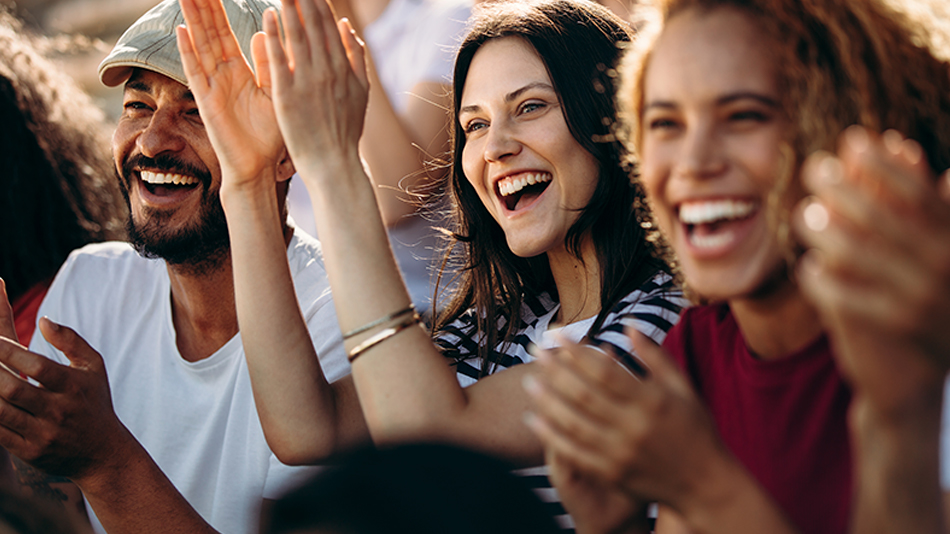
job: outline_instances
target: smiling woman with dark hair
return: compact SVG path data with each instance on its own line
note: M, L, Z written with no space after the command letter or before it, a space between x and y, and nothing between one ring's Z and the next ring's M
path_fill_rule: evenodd
M222 196L231 235L239 320L264 430L276 454L287 462L316 462L369 436L378 444L411 441L445 441L499 456L523 467L543 464L542 446L521 421L527 398L520 382L533 365L528 345L556 346L562 338L608 347L633 368L640 369L621 330L630 324L660 343L685 303L641 224L644 204L622 167L622 146L612 137L614 65L631 34L628 26L604 7L585 0L544 0L492 4L476 16L459 52L454 79L454 159L449 187L456 205L453 232L462 252L463 277L450 308L438 316L435 339L420 328L396 269L357 149L364 111L367 84L361 45L345 21L335 25L326 0L286 0L283 14L287 40L279 38L275 13L264 14L268 38L258 43L257 67L269 70L258 85L248 70L230 68L226 32L210 30L211 20L200 12L221 9L214 0L201 0L199 8L182 2L189 26L178 37L196 99L216 149L249 151L253 148L253 131L233 110L247 94L259 99L261 115L271 106L292 159L311 196L340 323L353 364L353 377L327 385L305 333L282 258L267 243L275 215L246 168L225 169Z

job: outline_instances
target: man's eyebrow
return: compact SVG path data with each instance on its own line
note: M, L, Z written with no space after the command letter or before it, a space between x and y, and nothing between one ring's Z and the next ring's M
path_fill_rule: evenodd
M131 80L125 84L125 90L132 90L149 94L151 91L151 87L147 84L139 80Z
M193 91L187 90L182 94L182 98L187 101L191 102L195 102L195 98L192 92Z

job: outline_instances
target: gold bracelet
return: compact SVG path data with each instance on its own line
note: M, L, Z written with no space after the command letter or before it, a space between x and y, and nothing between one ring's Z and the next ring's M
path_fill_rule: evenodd
M419 323L421 321L419 314L413 313L413 315L400 323L385 329L370 337L352 349L348 354L348 360L351 363L364 352L369 349L404 330L409 327Z
M390 321L408 313L416 311L411 303L408 307L389 314L383 317L343 334L343 339L348 339L369 330L386 322Z

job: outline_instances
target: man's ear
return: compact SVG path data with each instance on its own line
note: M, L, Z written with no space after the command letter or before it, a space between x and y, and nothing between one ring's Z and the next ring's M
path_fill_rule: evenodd
M278 164L277 171L277 180L281 182L289 180L293 176L296 171L293 163L289 155L288 151L284 149L282 157Z

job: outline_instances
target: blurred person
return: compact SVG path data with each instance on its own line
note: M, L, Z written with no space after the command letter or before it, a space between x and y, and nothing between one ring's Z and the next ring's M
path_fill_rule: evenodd
M267 58L257 53L258 77L242 62L216 0L203 0L184 10L187 26L178 32L182 57L213 144L219 152L245 155L245 167L231 166L223 172L222 201L228 214L239 321L265 434L280 458L291 463L314 463L371 438L378 445L417 441L447 442L497 456L523 467L541 466L543 449L521 421L527 398L519 383L533 366L529 343L554 344L554 331L572 340L612 347L630 366L637 366L621 328L629 323L660 342L676 319L684 300L641 226L640 193L626 177L620 144L609 135L614 113L611 70L630 34L628 26L605 8L588 1L557 0L497 3L480 12L461 46L454 75L454 162L449 185L454 201L455 236L466 257L458 297L438 315L435 339L421 328L388 247L385 229L375 207L374 189L363 168L358 149L369 83L361 44L347 21L337 22L325 0L285 1L283 15L286 40L280 39L276 12L265 12ZM255 168L277 156L254 149L278 144L282 132L293 161L312 198L339 317L354 368L354 379L330 380L320 370L290 288L286 265L272 241L279 229L277 207L263 191L271 185ZM251 108L274 113L264 129L231 110ZM528 472L552 499L543 467Z
M36 487L44 480L72 482L72 487L56 489L73 502L83 499L95 531L113 534L153 532L257 532L261 505L315 469L282 465L268 447L257 413L237 322L227 226L219 197L222 170L233 162L212 148L191 88L187 86L173 34L182 17L177 1L167 0L146 13L126 31L98 69L102 83L111 86L124 84L123 107L112 141L116 178L129 208L128 227L131 243L113 242L87 246L71 254L53 282L40 309L39 330L28 351L15 342L9 306L0 305L1 363L25 374L31 382L0 370L0 444L23 461L18 466L21 478ZM308 343L320 352L327 375L337 379L348 371L317 241L287 225L284 201L293 166L283 157L259 171L267 176L270 196L282 215L277 243L287 257L287 267L307 321ZM227 8L243 46L250 50L251 36L261 28L261 12L278 4L264 0L227 0ZM284 150L278 136L272 150L279 155Z
M388 449L363 451L348 455L304 485L277 500L270 509L262 532L267 534L312 533L331 534L382 534L387 533L442 534L448 532L459 534L541 534L559 532L554 521L523 479L512 474L510 465L496 459L460 448L434 444L407 444ZM476 502L491 495L492 504L471 513L460 513L459 504Z
M444 225L445 191L440 186L447 171L445 161L448 148L450 89L454 52L462 38L473 0L338 0L332 4L338 16L348 16L367 46L370 86L366 123L360 143L360 151L367 164L396 261L416 308L425 315L431 308L440 256L446 241L435 228ZM297 180L291 186L290 211L296 222L309 231L315 232L312 209L305 187ZM448 270L440 275L447 282L453 277L453 271Z
M539 380L530 384L537 414L532 426L550 449L575 469L627 493L633 501L659 500L658 532L943 532L936 450L945 370L944 335L924 321L915 332L894 333L908 319L934 309L936 322L944 325L945 293L930 302L905 292L905 305L871 321L868 299L846 303L829 290L842 288L841 272L869 273L898 287L895 274L911 255L885 257L880 245L914 239L899 231L918 228L921 218L931 223L924 242L946 251L947 206L939 205L884 231L911 189L922 202L938 173L950 166L950 66L928 31L890 3L862 0L659 1L657 21L624 62L621 107L631 149L640 160L639 175L660 230L676 254L687 289L706 304L686 311L663 345L680 369L657 348L638 336L635 344L649 371L649 379L637 380L597 353L578 347L541 354ZM844 203L840 194L824 198L843 215L825 236L799 235L827 256L806 255L801 286L791 268L803 248L789 236L793 207L821 180L829 184L858 182L881 195L881 218L867 203L862 187L849 187L856 195ZM947 280L931 273L919 280L930 294L946 286ZM819 150L840 152L842 165L825 155L804 165L806 157ZM893 321L902 309L913 312L905 321ZM914 272L926 273L927 262L917 261ZM844 227L862 239L842 237ZM867 285L865 295L885 293ZM874 133L890 129L881 142Z
M0 274L12 301L18 337L25 346L29 344L35 326L37 310L56 272L71 251L89 243L124 238L125 206L116 183L111 179L112 169L102 113L73 81L38 51L44 39L27 34L13 15L0 7L0 115L4 126L0 131L0 166L3 170L3 191L0 195Z

